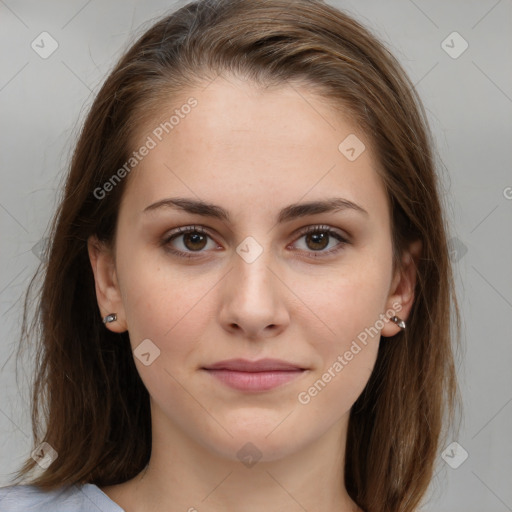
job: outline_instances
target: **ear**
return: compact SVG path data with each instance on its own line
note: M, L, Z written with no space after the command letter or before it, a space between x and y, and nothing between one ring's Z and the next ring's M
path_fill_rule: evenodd
M106 328L114 332L120 333L127 331L125 313L122 301L116 273L114 256L110 248L98 240L96 236L92 235L88 240L88 251L91 264L94 275L96 294L100 313L102 318L109 314L114 313L117 315L117 320L113 322L105 324Z
M421 254L422 248L422 244L421 240L417 240L410 244L402 257L402 269L396 269L392 282L389 295L386 304L386 311L393 310L398 317L406 322L415 299L414 293L417 277L417 264ZM391 321L386 321L380 335L387 337L392 336L401 331L400 327Z

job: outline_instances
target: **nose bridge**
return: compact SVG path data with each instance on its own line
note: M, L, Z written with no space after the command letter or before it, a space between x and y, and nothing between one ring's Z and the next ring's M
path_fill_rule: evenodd
M268 300L272 298L267 295L273 291L274 283L274 275L269 269L272 264L273 256L271 251L270 244L264 245L250 235L244 239L236 248L236 255L234 259L234 277L236 286L240 292L244 297L238 297L243 300L246 294L250 296L246 297L253 302L261 299Z
M271 332L275 334L283 329L288 321L288 315L282 297L279 296L280 290L278 279L272 270L275 265L275 259L270 247L270 242L262 244L252 237L247 237L236 248L236 252L233 256L233 266L230 272L222 294L221 321L225 329L232 330L234 326L239 329L249 338L256 338L267 335ZM267 327L272 327L272 331L267 334ZM265 239L270 240L270 236Z

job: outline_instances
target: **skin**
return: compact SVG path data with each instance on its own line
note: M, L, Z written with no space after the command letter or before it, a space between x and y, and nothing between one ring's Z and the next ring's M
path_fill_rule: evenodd
M329 108L324 101L304 88L287 86L265 90L231 77L219 77L205 87L191 90L164 109L166 118L192 95L199 103L131 172L122 200L113 250L89 239L89 253L101 316L116 312L118 320L105 326L116 333L128 330L133 350L148 338L161 352L148 367L135 357L136 366L151 398L153 447L149 466L131 481L101 489L127 512L166 511L287 511L359 511L343 485L343 461L350 408L365 387L376 360L380 336L373 337L307 404L298 402L298 393L308 390L351 345L358 335L394 307L405 321L414 302L415 262L422 248L417 242L403 254L404 270L393 275L390 214L385 190L376 172L377 164L365 133ZM209 363L237 357L254 360L266 357L284 359L308 368L298 378L270 391L251 393L234 390L200 369ZM367 216L353 209L311 215L277 225L277 211L292 203L323 199L340 196L362 206ZM167 197L199 198L227 209L232 217L230 223L166 207L143 214L145 207ZM209 234L198 241L179 234L168 246L193 254L194 258L184 259L169 253L161 243L176 227L203 226ZM325 254L340 243L331 235L323 244L297 232L303 227L324 225L350 240L337 253ZM367 148L355 161L349 161L337 147L350 134L356 134ZM263 252L250 264L235 251L248 235L255 239ZM250 441L262 457L250 468L241 462L236 453ZM401 329L388 320L380 332L383 344ZM161 119L140 128L139 142L143 141Z

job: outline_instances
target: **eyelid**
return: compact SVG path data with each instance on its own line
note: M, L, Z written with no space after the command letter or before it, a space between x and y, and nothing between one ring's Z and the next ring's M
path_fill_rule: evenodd
M314 224L299 229L294 232L293 236L301 236L308 233L313 232L323 232L323 231L332 233L337 235L342 238L347 242L349 242L351 237L344 231L329 225L321 224Z
M337 239L339 243L334 248L327 251L316 251L296 250L294 251L310 255L306 257L315 259L329 256L338 252L345 246L352 243L351 238L347 233L331 226L323 224L313 224L298 229L293 234L293 241L287 247L297 242L297 240L309 233L322 232L328 232L329 236ZM170 242L181 235L196 232L206 235L216 243L215 236L211 233L210 229L203 226L195 225L181 226L173 229L164 236L160 244L166 247L168 251L184 258L201 258L206 251L180 251L169 247ZM310 254L318 254L313 256Z
M333 232L337 234L348 242L350 242L351 238L347 232L331 226L323 224L313 224L296 229L291 236L297 237L311 232L320 231L326 231ZM164 236L164 240L168 240L174 236L196 231L207 235L214 239L215 236L210 229L201 225L191 224L193 225L182 226L174 228Z
M203 234L207 236L216 242L215 237L209 229L203 226L199 225L188 225L186 226L182 226L171 229L171 231L166 233L163 237L161 241L161 245L166 245L170 243L173 239L177 238L181 235L197 232Z
M313 259L326 259L341 252L346 246L352 243L351 237L344 233L343 234L336 228L326 225L318 225L310 225L299 229L294 235L294 243L299 239L310 233L321 232L328 232L330 238L335 238L338 242L335 247L328 250L313 251L311 250L294 250L297 252L304 254L306 258Z

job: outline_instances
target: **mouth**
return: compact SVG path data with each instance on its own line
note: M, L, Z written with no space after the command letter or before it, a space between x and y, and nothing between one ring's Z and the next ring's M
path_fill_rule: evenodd
M285 384L297 378L307 372L307 368L297 364L285 361L274 359L264 359L257 361L252 361L241 359L233 359L220 362L201 368L210 375L229 387L242 391L250 391L254 392L267 391Z

